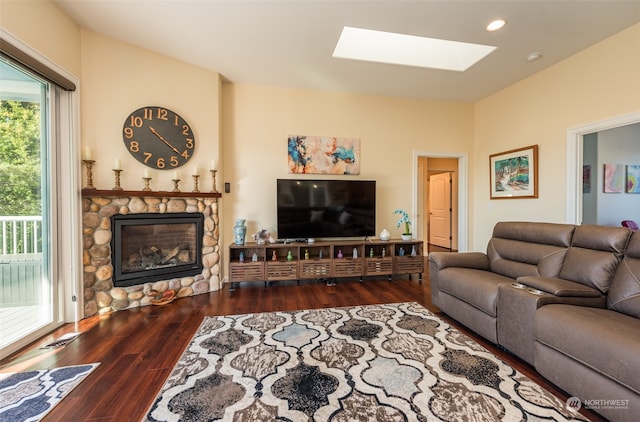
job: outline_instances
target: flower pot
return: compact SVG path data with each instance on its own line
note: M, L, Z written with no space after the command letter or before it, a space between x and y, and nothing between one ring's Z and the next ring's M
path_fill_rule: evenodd
M401 240L405 241L409 241L412 240L412 234L401 234Z

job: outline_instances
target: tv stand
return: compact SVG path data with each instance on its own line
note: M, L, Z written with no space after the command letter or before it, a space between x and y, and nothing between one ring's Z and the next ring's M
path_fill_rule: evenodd
M417 274L421 284L424 268L423 241L417 240L403 241L399 239L392 239L388 241L374 240L352 240L318 241L311 243L281 243L265 244L247 243L243 245L229 245L229 263L228 282L232 291L241 282L263 282L267 285L274 281L310 279L326 279L335 282L335 278L350 277L359 277L361 282L367 276L386 276L390 281L394 275Z

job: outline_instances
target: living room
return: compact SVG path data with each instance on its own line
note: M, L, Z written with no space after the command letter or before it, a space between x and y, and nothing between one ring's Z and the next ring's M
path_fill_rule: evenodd
M76 183L69 198L79 208L81 198L78 191L87 184L85 169L80 163L83 147L88 147L96 158L92 183L100 189L111 189L114 183L112 164L119 159L122 165L121 183L125 189L142 190L145 169L122 145L122 124L127 115L139 107L157 103L186 115L197 131L198 147L191 162L180 170L184 192L192 189L191 168L198 165L202 192L212 189L208 170L217 169L217 188L223 195L218 202L220 262L216 288L223 288L228 259L225 249L233 240L233 222L240 217L248 221L248 234L264 228L276 229L275 179L287 177L285 138L292 134L354 137L362 139L362 169L359 178L377 180L378 197L376 233L387 227L397 238L395 209L411 210L414 215L417 209L414 179L419 153L463 158L467 178L464 194L466 217L462 222L460 250L484 250L497 221L520 220L577 223L575 205L577 177L576 143L569 135L640 122L640 24L633 25L525 79L473 102L374 95L226 82L223 74L145 49L79 26L54 2L1 1L1 29L63 70L78 81L77 106L78 126L73 148ZM498 201L489 199L489 155L531 145L539 145L538 198ZM92 316L82 301L72 302L70 292L84 292L82 277L69 278L64 286L65 318L67 322ZM62 229L69 232L64 244L70 250L81 251L82 215L76 212L76 219ZM171 172L151 170L153 190L170 190L173 186ZM77 257L70 260L77 274L82 272Z

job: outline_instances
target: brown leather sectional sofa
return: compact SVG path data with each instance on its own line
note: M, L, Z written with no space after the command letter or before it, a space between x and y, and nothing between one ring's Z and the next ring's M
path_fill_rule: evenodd
M614 421L635 421L640 413L640 234L623 227L526 222L501 222L496 225L486 253L456 253L438 252L429 254L429 270L433 303L447 314L487 339L505 348L535 367L538 372L590 408Z

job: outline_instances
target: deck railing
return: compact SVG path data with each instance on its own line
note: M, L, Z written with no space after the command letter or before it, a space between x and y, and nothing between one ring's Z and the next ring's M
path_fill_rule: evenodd
M0 308L41 304L43 283L42 270L42 216L0 216Z
M42 216L0 216L0 253L3 255L13 255L36 254L42 252Z

